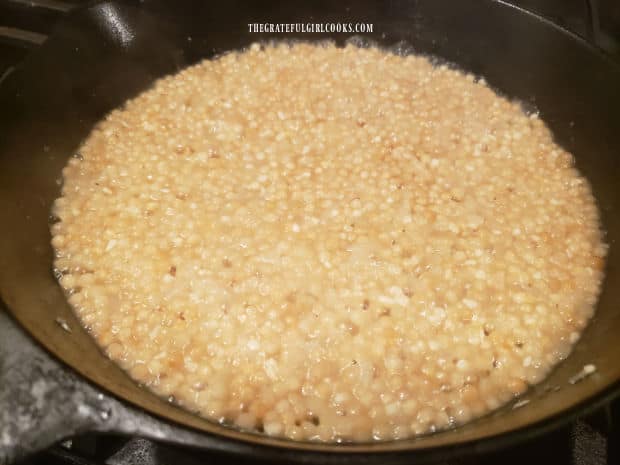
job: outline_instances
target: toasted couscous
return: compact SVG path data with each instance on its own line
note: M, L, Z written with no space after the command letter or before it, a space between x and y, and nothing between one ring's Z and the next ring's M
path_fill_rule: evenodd
M297 440L348 441L398 439L455 426L497 408L544 378L555 364L566 357L593 313L602 278L605 252L597 209L588 182L575 170L571 155L558 146L542 120L493 92L483 81L418 56L398 56L371 47L295 44L252 48L200 63L156 82L153 87L111 113L95 128L65 168L62 196L55 201L54 214L61 220L52 226L55 266L73 309L107 354L139 382L202 416L242 428Z

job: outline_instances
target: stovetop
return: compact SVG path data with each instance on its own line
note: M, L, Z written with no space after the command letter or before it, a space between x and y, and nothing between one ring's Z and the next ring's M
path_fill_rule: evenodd
M458 459L447 462L439 462L438 465L507 465L540 464L575 465L604 465L620 463L617 432L613 437L600 428L600 422L606 422L605 417L608 412L602 411L594 416L515 447L492 454ZM67 441L52 447L24 461L22 465L61 464L88 465L102 464L111 465L161 465L174 463L187 465L236 463L257 464L266 464L266 462L247 459L242 461L223 454L198 452L139 438L103 437L90 435Z
M620 400L616 400L591 414L563 427L514 447L488 454L460 458L440 465L504 464L545 463L563 465L601 465L620 464ZM240 459L221 453L199 451L136 437L89 433L66 439L24 460L24 464L122 465L126 464L147 465L171 464L238 463ZM30 50L44 42L53 29L54 24L73 9L89 2L82 0L0 0L0 86L4 76L27 55ZM612 56L620 60L620 2L612 0L515 0L510 2L545 16L564 27L586 38L605 50ZM32 365L19 367L22 373L50 372L64 373L65 369L34 343L23 332L0 307L0 399L4 395L2 375L8 372L7 363L11 360ZM92 388L76 384L76 390L94 405L92 414L104 418L109 414L106 405L111 401ZM48 421L53 421L62 408L42 409ZM23 421L41 422L36 417L10 419L16 426ZM20 358L11 358L10 354L26 354ZM266 463L244 459L243 463ZM0 411L0 420L5 421L6 417ZM126 1L137 4L146 0ZM41 399L54 399L49 395ZM67 378L76 376L69 372Z
M190 465L236 463L229 456L211 453L198 453L139 438L130 438L85 436L81 438L67 441L51 448L22 463L26 465L57 464L92 465L96 464L117 465L139 464L144 465L159 465L174 463ZM617 436L615 444L587 421L579 421L572 426L562 429L515 448L492 454L460 459L448 462L441 462L437 465L475 465L498 464L509 465L540 464L575 465L596 465L617 464L620 459L617 448ZM264 462L245 459L242 463L253 464L264 464Z

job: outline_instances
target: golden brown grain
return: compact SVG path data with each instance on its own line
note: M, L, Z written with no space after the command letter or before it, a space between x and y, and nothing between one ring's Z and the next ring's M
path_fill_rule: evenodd
M62 220L51 227L60 281L78 315L105 350L137 380L202 415L275 436L324 441L404 438L462 423L500 406L543 378L568 353L591 316L599 290L605 253L595 204L588 184L573 167L571 156L554 143L546 125L471 77L416 56L398 57L378 50L297 44L252 49L198 64L163 80L100 122L65 169L63 190L53 212Z

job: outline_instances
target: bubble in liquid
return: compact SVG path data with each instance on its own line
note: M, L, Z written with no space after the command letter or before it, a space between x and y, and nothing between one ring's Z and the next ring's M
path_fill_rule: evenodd
M413 46L405 41L399 41L388 48L389 51L395 55L403 57L415 54L415 50Z
M347 39L345 42L346 45L352 45L361 48L369 48L378 47L378 43L375 41L363 36L356 35Z
M72 330L66 320L60 317L56 317L55 321L62 329L68 333L72 333Z
M63 271L55 267L52 270L53 275L56 280L60 281L64 275Z

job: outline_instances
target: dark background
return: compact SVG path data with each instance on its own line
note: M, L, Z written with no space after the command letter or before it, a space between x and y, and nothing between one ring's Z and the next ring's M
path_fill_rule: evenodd
M0 76L9 67L20 61L30 49L42 43L51 31L56 21L76 7L92 3L92 0L0 0ZM511 3L539 14L583 37L588 38L620 61L620 0L508 0L507 3ZM124 0L130 3L140 3L147 0Z
M546 17L558 24L580 35L587 37L593 32L595 40L599 46L620 59L620 1L616 0L510 0L506 2L517 5Z

